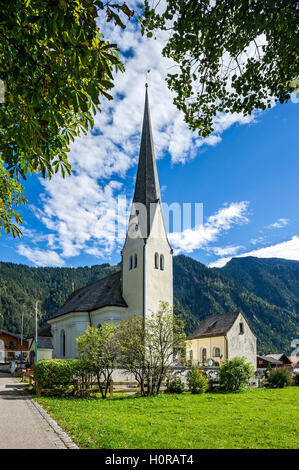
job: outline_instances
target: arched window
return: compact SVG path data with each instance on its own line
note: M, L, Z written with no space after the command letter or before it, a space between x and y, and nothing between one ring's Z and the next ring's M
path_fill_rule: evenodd
M60 335L60 355L61 357L65 357L66 347L65 331L63 330L61 330Z
M130 256L129 261L129 270L132 270L133 266L133 256Z
M155 269L159 269L159 255L156 251L155 256Z
M201 362L206 362L207 357L207 353L206 348L201 348Z
M99 329L103 326L99 323L98 325L97 325L98 330Z
M190 350L189 353L189 359L192 360L193 360L193 350Z
M220 348L218 347L213 347L212 356L215 357L220 357Z
M137 254L134 254L134 268L137 268Z
M160 270L164 270L164 256L162 253L160 256Z

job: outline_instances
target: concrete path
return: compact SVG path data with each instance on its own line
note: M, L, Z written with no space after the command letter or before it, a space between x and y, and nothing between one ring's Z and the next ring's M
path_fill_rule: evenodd
M44 412L39 411L39 406L36 407L32 399L24 391L24 384L20 383L14 378L10 374L0 373L0 449L64 449L68 448L55 428L56 423L52 420L48 420L48 415ZM51 425L51 421L55 425Z

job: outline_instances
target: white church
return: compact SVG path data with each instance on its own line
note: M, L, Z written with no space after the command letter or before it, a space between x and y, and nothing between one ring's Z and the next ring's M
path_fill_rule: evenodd
M76 343L76 338L83 334L88 325L99 327L105 320L117 323L130 316L138 314L145 316L150 313L158 310L160 301L167 301L172 309L173 303L173 281L172 250L168 240L163 217L160 191L154 149L148 99L148 91L146 86L145 106L139 160L134 195L125 243L121 253L122 259L121 270L74 292L56 314L48 320L50 324L53 337L53 358L77 358Z

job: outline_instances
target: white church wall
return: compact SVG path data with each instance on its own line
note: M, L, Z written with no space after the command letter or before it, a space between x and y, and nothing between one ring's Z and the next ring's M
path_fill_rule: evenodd
M173 305L173 262L171 248L168 242L163 220L162 208L158 203L155 213L149 238L146 245L146 302L147 312L158 312L160 301L167 301L171 308ZM164 258L164 270L160 269L160 260L161 254ZM157 269L155 266L155 254L157 253L159 257L159 265Z
M247 361L251 362L256 369L256 358L257 354L256 345L256 337L252 332L244 316L240 313L236 319L231 329L227 333L227 351L228 359L235 357L246 357ZM240 332L240 324L244 325L243 326L243 333Z

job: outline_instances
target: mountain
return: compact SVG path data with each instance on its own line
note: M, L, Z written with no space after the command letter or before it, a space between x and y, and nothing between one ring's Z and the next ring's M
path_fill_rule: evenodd
M234 281L268 302L299 314L299 262L290 260L275 258L266 259L251 257L246 257L242 258L234 258L223 267L219 271Z
M244 313L251 327L258 338L258 349L264 352L290 352L292 339L296 337L296 327L298 320L299 290L299 262L276 259L260 259L252 257L233 259L223 268L209 268L191 258L182 255L174 257L174 312L183 315L187 333L194 331L200 321L210 314L222 313L239 309ZM30 335L34 330L34 315L35 299L41 300L39 309L42 313L41 324L45 322L65 301L72 291L119 270L119 266L111 266L107 264L76 268L34 268L23 265L1 262L0 267L0 311L3 315L0 319L0 328L5 328L16 333L20 332L22 309L26 312L24 324L24 335Z

